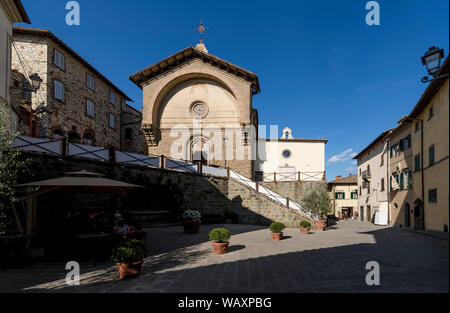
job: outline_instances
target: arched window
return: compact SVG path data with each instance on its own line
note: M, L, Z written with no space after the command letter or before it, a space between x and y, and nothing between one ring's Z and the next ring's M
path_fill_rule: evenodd
M83 144L90 145L94 145L95 140L94 139L93 135L90 133L86 133L83 137Z
M60 138L64 137L63 131L61 129L57 128L53 130L52 137L55 138Z

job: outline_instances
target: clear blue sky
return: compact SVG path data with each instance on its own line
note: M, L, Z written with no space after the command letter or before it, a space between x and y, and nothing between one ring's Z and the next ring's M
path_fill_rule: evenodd
M133 99L137 107L142 106L142 92L126 78L131 74L184 48L197 43L199 36L194 30L202 17L209 30L205 33L205 43L210 53L252 71L259 76L262 92L254 98L254 105L259 111L260 124L279 125L280 129L289 124L296 138L325 138L329 140L326 148L328 179L357 171L351 159L352 153L359 152L381 132L395 126L400 117L409 113L427 86L419 81L426 73L419 59L431 45L435 45L445 49L445 56L449 50L449 4L447 0L378 0L381 8L381 25L368 27L365 22L367 0L327 1L198 1L78 0L81 7L81 26L69 26L65 25L65 0L22 0L34 27L49 29L86 59ZM331 158L337 162L328 162Z

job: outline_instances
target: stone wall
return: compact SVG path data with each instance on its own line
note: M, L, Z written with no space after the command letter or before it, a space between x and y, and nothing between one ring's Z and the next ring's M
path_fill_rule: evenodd
M252 189L241 184L234 180L230 179L228 183L228 198L232 201L229 210L235 212L239 215L240 221L247 224L269 225L274 221L278 221L284 223L286 227L294 228L298 228L301 221L306 220L313 222L309 217L272 201L261 194L257 193Z
M142 154L146 153L146 149L143 148L145 144L143 135L141 127L142 121L142 113L134 108L127 104L123 108L122 118L123 122L123 131L122 135L123 139L122 147L123 145L123 150L137 153ZM131 138L126 136L128 136L131 134Z
M52 192L38 198L38 208L61 210L61 204L65 207L75 206L82 207L90 206L97 208L105 204L111 209L169 211L168 218L172 221L179 221L183 211L187 209L197 209L206 217L223 216L226 210L235 212L239 215L240 223L251 224L267 225L276 220L284 223L289 227L298 227L299 222L307 217L278 204L262 195L232 179L153 168L134 166L119 166L113 163L69 158L61 158L44 155L32 155L39 163L44 174L39 180L60 177L69 172L85 170L91 172L101 173L110 178L144 186L142 190L128 191L124 197L103 195L72 195L65 193Z
M286 181L284 182L259 182L259 184L266 187L271 190L276 192L298 203L300 203L302 199L309 191L313 189L322 187L326 187L326 181L313 181L309 182L301 181Z

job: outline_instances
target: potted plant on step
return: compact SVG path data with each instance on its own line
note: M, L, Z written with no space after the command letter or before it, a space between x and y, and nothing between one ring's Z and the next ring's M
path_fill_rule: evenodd
M327 190L324 188L316 188L307 193L302 200L301 203L304 209L311 212L315 217L314 225L316 230L320 231L324 231L326 227L327 215L333 213L333 208L331 204Z
M183 214L183 218L184 232L188 234L197 233L198 233L201 223L201 215L199 211L195 210L186 210Z
M209 240L212 241L213 251L214 253L219 255L227 253L229 245L230 233L227 229L221 228L217 228L212 230L209 234Z
M283 223L279 222L274 222L270 225L271 237L272 235L272 240L276 241L280 241L282 239L283 233L284 228L285 230L285 226Z
M113 248L111 258L116 264L118 268L119 276L121 280L135 277L139 276L142 270L143 260L147 255L147 251L142 241L134 239L129 239L121 242L117 247Z
M309 234L311 227L312 226L310 222L306 220L300 222L300 230L301 234Z

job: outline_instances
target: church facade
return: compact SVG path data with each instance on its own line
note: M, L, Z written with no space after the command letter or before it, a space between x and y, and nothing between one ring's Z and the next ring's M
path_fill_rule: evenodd
M202 42L195 47L189 47L130 76L130 80L143 90L143 119L142 128L148 155L163 155L176 159L185 160L206 165L228 167L249 178L253 178L257 148L258 111L253 108L253 96L260 92L258 75L210 54Z

